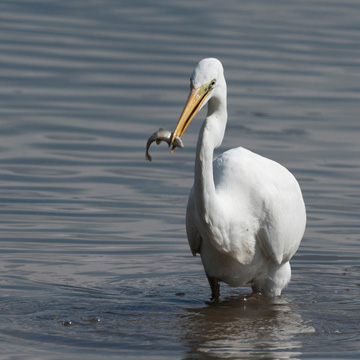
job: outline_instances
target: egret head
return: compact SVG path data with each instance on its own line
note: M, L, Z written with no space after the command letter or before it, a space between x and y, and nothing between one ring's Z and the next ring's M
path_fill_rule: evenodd
M221 87L226 89L223 66L219 60L214 58L207 58L200 61L196 66L190 79L190 93L173 135L172 140L177 136L181 138L186 129L199 110L211 99L223 94L223 91L219 91Z

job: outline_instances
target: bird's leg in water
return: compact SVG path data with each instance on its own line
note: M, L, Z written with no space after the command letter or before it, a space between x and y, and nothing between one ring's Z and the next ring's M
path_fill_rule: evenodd
M220 296L220 283L218 279L214 277L211 277L207 276L207 278L209 282L212 294L211 300L218 300Z

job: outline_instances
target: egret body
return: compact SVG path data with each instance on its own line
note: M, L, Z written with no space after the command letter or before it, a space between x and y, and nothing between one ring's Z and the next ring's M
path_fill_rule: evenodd
M173 140L177 135L181 138L185 130L198 111L207 104L209 109L200 131L197 144L194 177L194 184L189 197L186 216L186 228L189 245L194 256L199 252L211 288L213 300L220 296L220 282L224 282L232 286L251 284L254 293L259 293L265 296L278 296L291 279L290 260L299 247L306 226L306 211L300 187L294 176L282 165L252 152L241 147L229 150L213 159L214 149L220 146L224 136L227 120L227 91L222 64L219 60L212 58L200 60L196 66L190 80L190 93L173 135Z

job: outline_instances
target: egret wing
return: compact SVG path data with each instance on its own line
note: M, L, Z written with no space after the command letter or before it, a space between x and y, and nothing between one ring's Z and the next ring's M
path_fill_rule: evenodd
M306 221L306 212L300 188L296 180L290 172L282 167L281 169L282 175L280 183L271 182L271 178L267 180L267 184L262 196L263 200L263 216L261 221L259 230L256 236L259 244L264 254L278 264L282 264L290 260L297 250L300 244L305 229Z
M225 209L231 209L226 218L232 218L239 232L232 237L231 245L237 244L242 254L251 242L251 233L265 256L276 263L281 264L289 260L297 250L304 232L306 219L305 207L299 185L294 176L283 166L273 161L242 148L238 148L227 151L214 160L214 178L218 191L223 193L223 200L228 200Z

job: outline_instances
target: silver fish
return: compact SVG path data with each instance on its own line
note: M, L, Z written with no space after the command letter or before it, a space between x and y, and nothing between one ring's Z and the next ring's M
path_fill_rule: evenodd
M149 151L150 146L154 141L158 145L163 141L164 141L170 146L172 135L170 131L160 128L158 131L153 133L149 138L147 142L146 149L145 157L148 161L152 161L152 157L150 156ZM181 148L185 147L180 137L176 136L172 144L173 148L173 149L177 147Z

